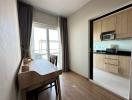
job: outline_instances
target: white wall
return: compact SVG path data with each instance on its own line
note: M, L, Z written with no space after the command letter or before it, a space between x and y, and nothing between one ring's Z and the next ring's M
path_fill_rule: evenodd
M18 100L17 97L17 92L15 86L15 76L20 60L21 56L20 55L20 50L19 35L18 22L17 11L16 0L0 0L0 100Z
M88 59L89 55L89 29L88 22L89 20L97 17L107 13L125 5L132 0L91 0L91 2L86 5L78 11L70 16L69 16L68 20L69 36L69 46L70 60L70 64L71 70L72 70L86 77L88 77L89 73Z

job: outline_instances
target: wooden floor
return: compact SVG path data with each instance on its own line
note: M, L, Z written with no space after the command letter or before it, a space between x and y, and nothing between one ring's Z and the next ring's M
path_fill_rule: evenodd
M124 100L119 97L97 86L86 79L72 72L67 72L69 73L63 73L60 78L61 84L62 100ZM55 89L53 88L48 90L47 90L39 94L39 100L56 100Z

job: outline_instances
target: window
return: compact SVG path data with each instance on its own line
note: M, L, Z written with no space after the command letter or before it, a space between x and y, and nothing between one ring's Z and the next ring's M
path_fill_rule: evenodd
M44 28L42 28L34 27L34 33L33 31L34 35L34 55L35 59L40 59L45 58L43 59L48 59L47 46L48 48L47 43L47 30Z
M34 53L31 53L35 56L32 58L37 59L45 59L49 60L50 55L57 55L58 59L57 65L60 67L61 65L61 51L60 40L60 36L57 30L57 29L52 28L48 28L35 26L33 28L33 35L32 44L33 48L32 52Z

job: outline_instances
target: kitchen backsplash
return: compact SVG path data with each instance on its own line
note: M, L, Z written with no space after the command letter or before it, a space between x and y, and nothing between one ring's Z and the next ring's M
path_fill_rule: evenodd
M127 39L129 40L115 40L107 41L95 42L94 45L94 51L99 50L106 50L106 48L111 48L111 45L118 45L118 50L128 51L132 51L132 39Z

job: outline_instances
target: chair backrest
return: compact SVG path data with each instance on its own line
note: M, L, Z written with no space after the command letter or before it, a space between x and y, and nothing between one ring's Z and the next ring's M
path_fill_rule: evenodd
M55 55L50 55L50 62L55 65L57 66L57 56Z

